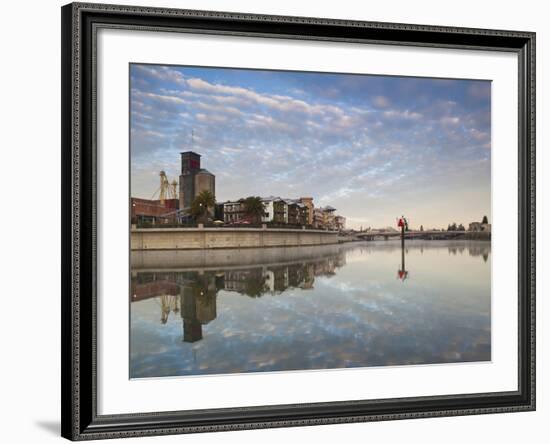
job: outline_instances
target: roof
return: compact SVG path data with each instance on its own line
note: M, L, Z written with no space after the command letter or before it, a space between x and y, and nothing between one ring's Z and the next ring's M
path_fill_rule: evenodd
M186 151L184 152L180 152L180 154L192 154L196 156L201 157L201 155L195 152L191 151Z
M295 201L296 200L287 200L286 202L287 204L296 206L302 208L306 208L306 207L303 203Z
M260 198L263 202L276 201L284 200L277 196L268 196L266 197L262 197Z
M213 174L207 170L205 169L201 169L195 174L207 174L213 176L215 175Z

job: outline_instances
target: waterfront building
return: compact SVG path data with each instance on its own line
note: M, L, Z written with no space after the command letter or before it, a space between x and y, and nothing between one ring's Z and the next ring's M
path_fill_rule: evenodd
M469 224L468 232L469 231L482 231L481 228L481 223L479 222L473 222Z
M469 226L468 231L479 232L491 232L491 224L478 222L473 222L469 224Z
M313 224L314 228L320 229L324 228L324 221L323 212L322 208L314 208L313 217Z
M178 200L174 199L154 200L138 198L131 198L130 202L131 208L131 224L161 224L175 221L176 213L178 206Z
M273 222L275 217L275 202L281 201L281 197L270 196L262 198L264 206L264 214L261 219L262 223Z
M337 228L335 219L336 217L335 213L336 209L330 206L324 206L326 207L314 208L313 219L313 226L318 229L336 230Z
M282 199L278 199L273 202L273 222L280 224L284 224L288 223L288 204Z
M224 214L224 203L216 203L214 209L214 220L217 221L225 221Z
M313 197L300 197L299 200L302 204L304 204L307 210L307 225L313 225L314 211Z
M224 222L229 224L241 221L245 217L244 199L240 199L236 201L228 201L223 204L223 212Z
M285 224L289 223L289 209L287 201L279 197L271 196L261 199L264 206L264 213L261 219L261 223L268 223ZM242 198L236 201L228 201L223 204L223 213L225 223L236 223L248 220L244 203L245 199Z
M342 216L338 215L337 215L334 217L335 229L339 231L345 230L345 226L346 218Z
M306 206L298 200L286 200L288 208L288 223L294 225L301 225L303 226L307 224L308 214L308 210Z
M336 209L330 206L324 206L323 209L324 224L327 229L332 230L336 229L335 222L335 213Z
M185 210L189 209L195 197L203 191L210 191L215 197L215 175L201 167L201 155L191 151L181 152L181 174L179 178L179 205L180 209ZM212 216L215 209L211 209Z

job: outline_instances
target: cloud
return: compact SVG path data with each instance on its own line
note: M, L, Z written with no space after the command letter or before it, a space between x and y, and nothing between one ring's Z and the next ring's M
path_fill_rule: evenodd
M232 98L233 103L238 103L238 99L249 103L263 106L283 112L292 112L314 114L326 114L342 116L344 114L343 110L336 106L332 105L320 105L307 103L303 100L298 99L285 95L279 95L261 94L251 89L247 88L230 86L219 84L213 84L198 78L191 78L186 81L187 85L194 90L211 93L216 95L225 94ZM225 98L217 96L216 101L223 101Z
M422 118L422 114L421 114L417 112L406 110L390 110L383 113L385 117L400 119L411 120L418 120Z
M475 128L471 128L470 127L469 132L473 139L480 142L485 141L486 141L490 138L490 134L487 132L481 131Z
M387 226L402 209L394 208L400 202L411 208L425 208L424 214L434 213L420 199L436 203L434 196L446 196L455 203L437 216L439 223L424 222L425 226L446 226L454 208L469 215L481 211L490 212L490 104L490 97L472 99L472 82L461 80L437 81L426 79L222 69L146 66L144 70L133 65L131 74L132 194L149 197L157 186L158 169L171 171L170 179L178 174L179 152L190 149L201 153L204 167L216 174L216 197L222 201L252 194L293 196L312 195L318 204L331 204L352 221L368 220L374 225ZM471 197L472 186L482 191L475 206ZM415 215L415 220L422 220L422 215Z
M189 102L176 96L155 94L147 92L148 93L143 93L139 91L135 91L135 97L149 99L166 103L179 104L185 104Z
M470 97L477 99L485 100L490 98L491 90L491 82L472 82L469 86L467 90Z
M456 116L445 116L440 119L440 122L445 126L455 126L459 125L460 121L460 118Z
M373 98L373 102L376 107L381 108L386 108L390 106L390 102L388 98L384 96L376 96Z
M149 65L133 64L132 69L134 74L139 75L143 78L147 79L147 78L165 82L171 82L179 84L184 84L185 80L183 75L180 71L163 66L156 66Z

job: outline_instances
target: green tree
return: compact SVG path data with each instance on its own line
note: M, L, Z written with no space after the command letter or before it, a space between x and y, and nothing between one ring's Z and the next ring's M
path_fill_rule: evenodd
M254 223L260 223L262 218L265 213L265 206L263 202L260 197L256 196L248 196L244 201L244 208L245 214L251 218Z
M464 228L463 224L459 224L459 226L457 228L458 231L465 231L465 226Z
M488 219L486 215L485 215L482 220L482 224L488 224Z
M191 207L191 213L195 218L198 222L204 222L208 219L209 209L214 208L215 204L215 198L213 194L207 190L203 190L193 201Z
M421 232L424 231L423 224L422 226L421 224L420 229Z

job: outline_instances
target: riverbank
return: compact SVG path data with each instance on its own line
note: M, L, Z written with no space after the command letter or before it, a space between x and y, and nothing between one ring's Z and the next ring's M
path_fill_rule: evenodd
M388 241L373 241L351 242L323 245L291 247L223 249L167 250L147 250L131 251L131 266L132 272L167 272L197 270L201 271L242 269L243 267L268 266L275 266L311 262L324 258L336 258L352 250L359 251L365 254L370 254L374 251L386 254L401 254L401 243L397 239ZM406 243L406 254L422 253L427 250L448 250L449 254L461 254L466 251L472 256L488 256L491 248L490 242L457 240L439 241L414 240Z
M131 251L156 250L191 250L214 249L282 247L307 246L335 244L339 242L337 232L320 230L290 229L244 228L233 229L227 228L136 228L131 230Z

